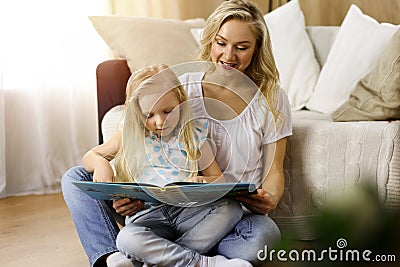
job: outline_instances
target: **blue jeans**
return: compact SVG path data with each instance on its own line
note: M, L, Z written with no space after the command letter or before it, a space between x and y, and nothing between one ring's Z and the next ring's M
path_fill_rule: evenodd
M144 262L151 266L195 266L200 258L200 254L204 254L208 252L224 237L229 233L241 218L243 214L241 206L236 200L230 199L221 199L207 205L196 207L185 208L166 205L161 206L141 216L131 223L129 223L122 229L117 238L117 246L119 250L129 258L140 262Z
M92 174L88 173L83 167L73 167L64 174L62 180L62 189L65 201L69 208L77 231L83 247L89 259L90 266L94 267L99 263L102 256L118 251L116 244L116 239L119 232L115 217L116 213L106 202L95 200L79 189L70 182L75 181L92 181ZM215 247L215 253L230 258L240 258L249 261L254 265L261 264L257 258L257 252L266 246L271 247L280 239L280 232L276 224L267 216L263 215L245 214L242 218L231 232L222 239Z

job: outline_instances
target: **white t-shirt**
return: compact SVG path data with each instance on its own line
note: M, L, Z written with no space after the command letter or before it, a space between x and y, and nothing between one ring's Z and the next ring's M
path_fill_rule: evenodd
M143 174L136 178L137 182L152 184L159 186L163 186L169 183L178 182L182 182L186 180L190 177L190 173L186 167L186 152L183 147L178 138L178 129L176 129L175 134L166 142L159 138L154 134L151 136L146 136L145 141L146 159L143 165ZM197 119L193 121L194 136L197 147L200 149L207 137L208 131L208 121L206 120Z
M254 96L242 113L233 119L217 121L207 113L203 98L203 92L201 83L205 75L204 71L182 74L179 78L183 86L186 90L192 103L192 110L194 118L207 118L210 124L209 129L209 136L214 144L216 159L228 182L250 182L255 183L257 187L261 186L263 175L263 145L275 142L292 134L292 130L291 111L289 102L285 92L281 89L277 98L277 107L285 121L275 126L274 118L272 114L268 109L268 105L265 99L259 90Z
M159 186L163 186L169 183L178 182L182 182L190 177L190 172L186 171L186 152L179 141L179 137L176 130L176 134L173 136L166 142L154 135L145 137L146 160L143 164L143 174L136 178L137 182L152 184ZM193 119L194 138L199 150L207 138L209 124L207 120L203 119ZM125 220L126 224L131 223L139 217L164 204L145 203L144 209L131 216L127 216Z

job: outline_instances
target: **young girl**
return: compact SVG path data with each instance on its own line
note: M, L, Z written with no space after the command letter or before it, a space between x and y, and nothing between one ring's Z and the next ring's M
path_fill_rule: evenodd
M222 180L222 174L211 153L211 148L207 142L208 122L203 119L192 119L186 93L174 73L164 65L155 65L135 71L128 82L122 131L118 132L107 142L90 150L83 159L85 169L93 174L94 181L111 181L114 176L109 160L114 157L116 176L115 180L119 182L141 182L162 186L168 183L185 181L204 182L212 182L217 179ZM229 260L223 256L207 257L200 255L209 251L223 237L229 232L242 216L242 209L239 203L231 199L221 199L208 204L194 207L179 207L179 203L172 203L157 205L144 203L143 209L126 219L126 225L119 233L116 241L119 252L112 254L107 261L108 266L133 266L132 261L137 260L149 265L166 266L208 266L213 264L219 266L252 266L245 261L239 259ZM197 176L200 170L203 176Z

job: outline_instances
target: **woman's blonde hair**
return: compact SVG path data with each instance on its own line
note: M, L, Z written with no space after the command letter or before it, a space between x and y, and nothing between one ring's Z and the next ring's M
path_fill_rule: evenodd
M145 137L151 135L150 131L145 127L145 119L139 104L139 99L144 95L159 93L161 97L169 92L174 91L179 102L180 116L180 121L175 130L179 130L179 141L182 145L187 155L187 161L185 170L190 172L190 176L197 175L198 168L196 160L198 153L191 121L191 113L187 95L174 72L164 64L160 64L143 68L132 73L128 81L126 91L126 98L124 106L124 111L122 131L122 139L120 147L114 160L116 175L116 181L121 182L133 182L142 172L144 160L146 160ZM157 81L161 81L161 83L154 84Z
M211 56L211 47L222 25L229 20L237 20L248 23L256 37L256 42L255 51L250 64L244 72L259 88L266 99L270 110L274 116L275 120L279 117L280 113L276 108L275 103L279 87L279 75L272 52L271 44L268 29L262 13L254 3L244 0L230 0L222 3L208 18L201 39L201 47L199 53L199 60L212 61Z

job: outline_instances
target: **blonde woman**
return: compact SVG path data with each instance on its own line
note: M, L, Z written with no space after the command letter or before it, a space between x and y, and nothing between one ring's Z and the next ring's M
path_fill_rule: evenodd
M271 247L280 239L280 232L276 224L267 214L278 205L284 190L284 181L283 164L286 147L286 137L292 135L291 112L287 97L279 86L279 76L272 54L268 31L261 11L251 2L244 0L229 0L222 3L208 19L202 35L200 59L213 66L208 71L188 73L179 77L192 102L193 113L197 116L210 118L209 135L216 151L216 160L223 173L225 179L229 181L250 181L256 183L259 189L254 196L238 199L244 207L244 215L231 232L226 235L213 249L210 253L228 258L241 258L256 265L261 263L257 256L266 246ZM72 215L82 243L93 267L102 265L109 254L116 251L115 240L119 229L115 226L114 212L103 203L95 203L73 186L71 180L89 180L93 178L80 168L73 168L63 176L63 193ZM143 208L141 203L125 199L113 203L113 209L122 216L133 215ZM93 224L86 223L87 214L99 219ZM76 199L85 200L85 205L77 204Z
M230 258L240 258L248 260L255 265L260 263L257 254L267 245L270 249L280 238L280 232L276 224L267 214L277 206L284 192L284 176L283 165L286 148L286 137L292 135L291 111L287 96L279 86L279 76L272 53L268 30L262 14L254 4L245 0L230 0L222 3L209 17L201 36L200 60L214 64L209 70L183 74L180 79L190 98L196 101L193 110L194 115L208 117L210 122L210 139L215 140L216 152L216 159L227 181L254 182L258 187L258 194L239 199L245 208L245 214L233 231L220 241L214 252Z

